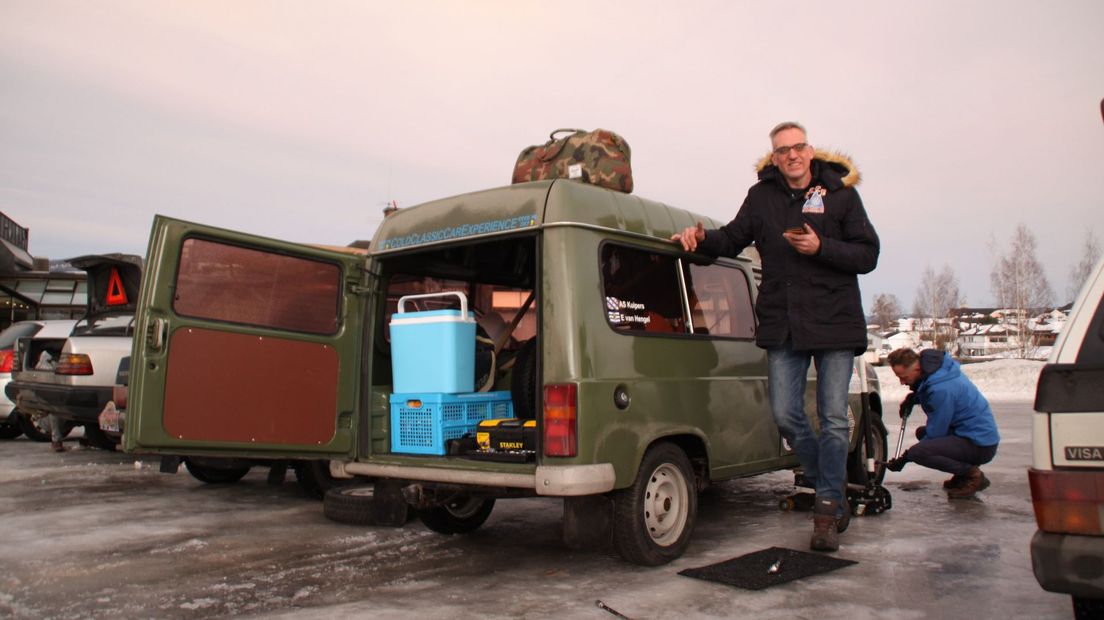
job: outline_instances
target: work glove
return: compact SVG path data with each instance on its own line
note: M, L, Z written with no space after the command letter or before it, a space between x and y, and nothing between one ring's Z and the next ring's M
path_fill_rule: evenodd
M908 462L906 457L902 456L902 457L895 458L890 460L885 463L886 468L891 471L898 472L902 471L904 467Z
M911 413L917 401L916 394L915 392L910 392L901 403L899 410L899 414L901 418L907 418Z
M923 440L926 435L926 426L922 425L917 428L915 432L915 437L916 435L917 440Z

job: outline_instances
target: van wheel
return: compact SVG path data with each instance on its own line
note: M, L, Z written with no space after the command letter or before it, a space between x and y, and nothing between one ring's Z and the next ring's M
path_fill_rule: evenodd
M23 433L22 429L17 426L17 424L10 423L4 422L6 423L0 423L0 439L7 440L14 439Z
M687 548L696 519L697 508L697 494L690 461L681 449L671 443L660 443L650 448L644 455L634 483L628 488L614 493L614 547L625 560L639 565L654 566L664 564L681 556Z
M184 463L187 470L195 479L208 484L226 484L236 482L245 476L250 470L251 466L224 467L216 467L208 465L202 465L195 462L190 459L185 458Z
M491 513L495 503L495 499L489 498L485 499L465 495L461 495L440 506L418 511L418 517L427 528L442 534L462 534L471 532L483 525Z
M355 480L336 478L330 473L329 460L295 461L292 465L297 482L303 490L313 497L322 500L330 490L349 485Z
M872 417L871 421L873 440L873 454L868 454L865 441L860 440L857 447L849 455L847 465L848 483L863 485L867 484L866 459L871 456L876 461L874 483L881 484L884 480L887 471L883 463L887 460L888 446L887 433L880 417Z
M524 342L519 349L516 356L511 378L511 391L515 417L526 420L536 418L535 406L537 385L536 374L536 368L537 338L535 337Z

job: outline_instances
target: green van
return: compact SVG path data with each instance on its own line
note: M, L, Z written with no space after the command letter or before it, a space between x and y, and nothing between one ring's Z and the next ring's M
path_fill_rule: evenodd
M459 534L482 526L497 499L530 496L564 497L564 540L575 549L611 543L627 561L648 565L663 564L683 554L695 523L698 492L714 481L798 467L771 418L766 387L767 355L754 344L754 310L760 271L753 249L737 259L710 259L681 251L668 237L699 220L716 227L720 222L638 197L567 180L532 182L452 197L397 211L383 220L366 252L295 244L159 217L154 221L139 304L124 442L126 450L214 459L327 459L336 478L363 478L364 485L340 487L326 495L327 515L359 511L367 522L402 524L409 509L434 531ZM390 324L400 298L412 295L422 311L446 298L420 295L461 291L487 342L478 368L491 392L508 392L514 416L532 421L528 449L488 453L454 438L432 455L395 450ZM887 450L876 377L859 358L851 383L853 429L870 428L867 439L852 431L851 482L864 483Z

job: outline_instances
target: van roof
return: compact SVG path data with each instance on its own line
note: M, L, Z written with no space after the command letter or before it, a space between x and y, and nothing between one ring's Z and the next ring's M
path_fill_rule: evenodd
M584 226L625 232L668 241L673 234L700 221L708 228L718 228L723 224L712 218L637 196L570 180L545 180L512 185L450 197L399 210L386 217L377 230L370 247L371 254L386 253L456 241L462 238L488 237L556 225Z

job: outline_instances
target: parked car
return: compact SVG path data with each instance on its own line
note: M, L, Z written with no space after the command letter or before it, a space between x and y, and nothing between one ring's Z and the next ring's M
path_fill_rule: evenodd
M71 320L27 320L14 323L0 334L0 439L13 439L26 432L28 437L40 441L48 441L49 430L41 428L31 418L21 415L12 401L3 392L10 381L16 356L16 346L20 339L33 337L44 338L66 337L76 322Z
M88 274L88 299L86 313L75 325L68 337L23 339L11 380L4 390L20 412L34 424L41 424L46 415L54 414L70 425L84 426L85 438L91 444L110 449L117 443L99 430L97 417L111 397L124 358L129 357L133 338L134 312L141 279L142 258L130 255L108 254L77 257L68 261Z
M538 495L564 498L564 542L577 549L611 543L629 561L654 566L682 555L695 525L698 493L712 482L799 466L772 420L768 405L766 352L754 344L754 310L761 270L753 250L734 260L684 253L668 237L699 220L716 227L720 222L646 199L567 180L532 182L455 197L397 211L380 223L367 257L268 239L158 216L155 220L140 300L124 443L127 450L205 457L329 458L333 474L374 483L327 493L326 514L399 525L412 508L426 526L441 533L463 533L481 527L498 499ZM442 339L396 345L396 325L436 323L442 310L417 313L426 319L403 323L402 299L449 292L461 307L448 316L496 315L508 337L493 338L496 357L486 393L446 394L443 388L417 393L444 366L468 367L469 358L447 352ZM849 475L856 484L881 475L875 461L885 461L885 436L876 376L857 357L850 404L854 427ZM501 401L505 393L520 437L494 452L476 446L475 424L489 409L467 405ZM815 402L815 381L810 382L808 398Z
M1104 618L1104 449L1104 264L1102 260L1085 283L1039 377L1034 407L1036 411L1033 423L1033 462L1028 474L1038 530L1030 542L1032 563L1036 579L1045 590L1072 595L1076 618Z

